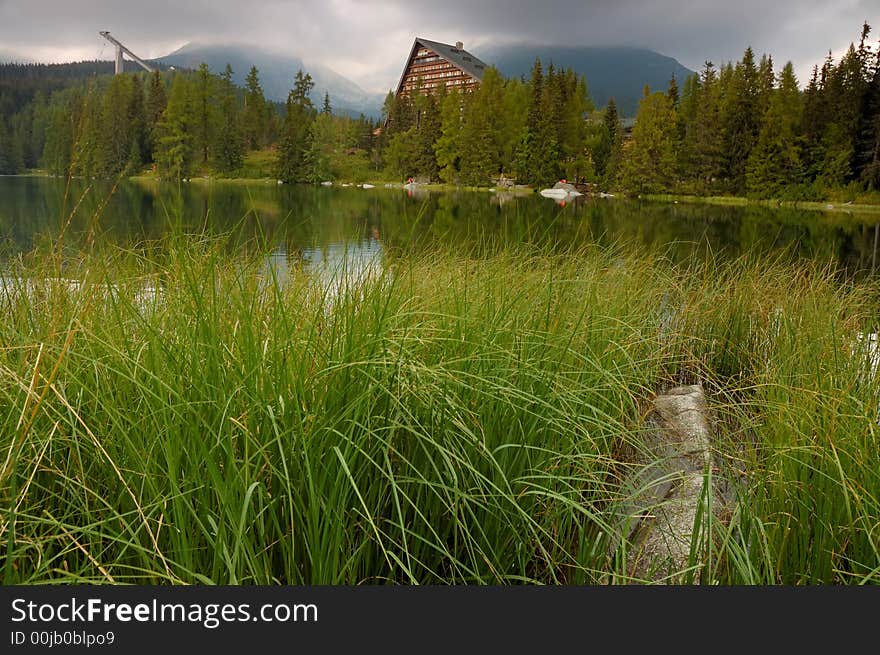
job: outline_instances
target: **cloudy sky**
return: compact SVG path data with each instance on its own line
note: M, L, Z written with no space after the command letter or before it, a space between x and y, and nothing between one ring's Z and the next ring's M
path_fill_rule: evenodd
M40 61L65 61L113 57L113 50L96 32L106 28L142 58L161 56L190 41L250 43L324 63L372 92L387 90L395 81L415 35L446 42L462 41L479 55L480 46L506 41L561 45L628 45L652 48L696 70L706 58L716 63L739 58L746 46L772 54L778 65L792 59L802 79L830 48L838 56L858 35L865 19L876 28L871 38L874 47L880 34L880 0L658 0L650 3L631 0L383 0L250 0L0 0L0 54Z

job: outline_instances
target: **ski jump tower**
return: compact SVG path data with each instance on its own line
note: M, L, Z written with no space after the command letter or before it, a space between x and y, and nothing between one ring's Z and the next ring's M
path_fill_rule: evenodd
M128 54L131 59L137 63L148 72L153 72L152 68L125 46L111 35L109 31L100 31L99 34L115 46L116 50L115 61L115 74L118 75L124 72L124 64L123 53Z

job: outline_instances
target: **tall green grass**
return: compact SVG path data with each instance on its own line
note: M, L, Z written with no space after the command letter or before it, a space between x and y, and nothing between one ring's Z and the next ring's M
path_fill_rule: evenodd
M67 582L263 584L459 583L626 583L626 543L618 544L613 513L631 450L639 448L651 395L666 385L703 380L711 397L717 425L719 474L732 480L738 500L715 522L701 581L708 583L872 583L879 573L880 469L877 460L878 385L854 339L876 324L876 288L842 282L830 271L770 261L709 262L682 269L657 256L616 249L556 253L526 250L389 257L380 273L331 288L306 269L292 267L282 280L266 271L260 252L235 255L222 239L178 236L139 250L110 249L65 258L61 280L56 253L38 251L10 266L0 304L0 527L4 583Z

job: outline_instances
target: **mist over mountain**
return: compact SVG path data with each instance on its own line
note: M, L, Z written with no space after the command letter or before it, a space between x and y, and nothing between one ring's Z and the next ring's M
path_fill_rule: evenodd
M681 88L686 77L694 73L672 58L647 49L624 47L566 47L543 45L516 44L501 46L489 46L474 52L487 63L496 66L503 75L510 77L525 76L528 80L536 57L540 58L544 71L551 61L556 68L570 68L585 76L591 98L598 108L604 107L610 97L614 97L619 112L625 116L635 116L646 83L654 91L665 90L673 73Z
M325 66L315 62L305 63L300 57L270 53L254 46L232 45L210 45L190 43L170 54L155 60L167 65L183 68L197 69L203 61L214 74L221 74L228 62L233 70L233 82L244 87L246 76L253 65L257 67L262 88L267 99L279 102L284 102L293 86L295 75L299 69L310 74L315 84L311 96L314 103L320 107L326 91L329 95L334 112L356 115L362 113L377 119L380 114L383 96L365 91L355 83Z

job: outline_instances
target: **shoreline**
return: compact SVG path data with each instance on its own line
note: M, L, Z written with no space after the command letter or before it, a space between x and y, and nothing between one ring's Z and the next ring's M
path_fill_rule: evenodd
M706 196L663 194L644 194L637 197L641 199L659 202L698 204L703 204L719 206L759 206L774 209L791 209L828 212L855 213L880 213L880 204L863 204L852 202L836 202L832 200L822 201L792 201L773 199L752 199L741 196Z
M631 197L615 193L616 198L640 199L657 202L700 204L719 206L758 206L773 209L791 209L826 212L880 214L880 204L835 201L831 199L822 201L807 201L768 199L754 199L741 196L708 196L665 194L643 194ZM458 192L507 193L519 196L530 196L539 190L531 187L504 188L456 185L445 183L416 184L416 190L435 192ZM195 176L187 179L185 183L207 185L215 183L243 186L283 185L275 178L268 177L256 178ZM369 180L364 182L333 182L332 187L341 188L360 188L362 184L369 184L378 189L407 189L406 184L402 182L391 182L379 180ZM126 178L130 182L142 184L164 182L160 178L150 175L133 175ZM2 177L59 178L41 170L34 170L26 172ZM322 186L305 183L296 183L307 186Z

